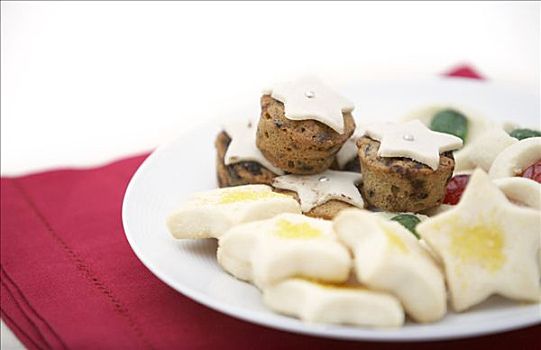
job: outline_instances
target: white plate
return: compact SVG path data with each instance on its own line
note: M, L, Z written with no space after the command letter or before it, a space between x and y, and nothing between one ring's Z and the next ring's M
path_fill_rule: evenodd
M465 313L459 314L449 313L442 321L431 324L417 324L409 322L402 328L389 330L328 325L306 324L292 318L275 314L262 305L259 290L248 284L237 280L221 270L215 259L216 242L212 240L200 241L176 241L170 237L164 224L166 216L191 193L216 187L214 139L220 129L219 125L222 120L207 128L201 128L180 137L173 143L159 148L144 162L133 177L126 191L123 206L123 224L130 245L143 264L164 282L181 293L209 307L235 317L266 326L289 331L327 337L358 340L383 340L387 341L448 339L478 335L519 328L541 322L540 305L525 305L495 297ZM453 103L476 110L481 114L496 120L512 120L520 124L535 125L539 119L539 99L535 94L493 84L459 79L437 79L428 81L362 83L340 89L359 106L354 113L359 120L368 116L372 118L395 119L412 109L436 103ZM255 109L246 114L257 118L259 111Z

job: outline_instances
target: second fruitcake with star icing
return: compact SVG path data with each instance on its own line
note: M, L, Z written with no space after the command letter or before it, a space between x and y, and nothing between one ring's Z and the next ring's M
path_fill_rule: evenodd
M274 177L283 174L281 170L273 166L268 162L257 148L255 144L255 128L251 121L237 121L223 126L223 131L219 133L215 141L216 155L216 170L219 187L225 187L254 184L265 184L270 185Z
M335 159L336 154L353 133L355 129L355 123L351 113L353 106L350 102L316 80L310 79L304 79L293 83L280 84L265 92L261 99L261 113L257 133L257 146L266 158L275 166L286 172L296 174L315 174L328 169Z
M363 179L361 191L366 202L373 207L393 212L419 212L439 205L443 200L447 183L452 176L455 163L451 150L461 147L462 141L457 137L432 131L418 121L411 121L407 123L381 123L367 126L365 135L358 140L359 152L359 157Z

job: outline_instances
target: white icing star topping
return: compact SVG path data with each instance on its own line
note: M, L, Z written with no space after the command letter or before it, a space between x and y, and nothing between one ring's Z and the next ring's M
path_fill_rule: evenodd
M344 125L343 112L350 112L354 109L354 105L348 100L337 93L329 87L325 85L315 78L303 78L293 82L289 82L278 84L269 89L264 90L264 94L268 95L284 104L285 112L285 117L291 120L306 120L310 119L315 120L327 125L340 134L344 133Z
M483 170L477 169L472 175L459 203L454 208L422 222L416 227L417 231L433 250L442 259L453 306L459 312L479 303L493 294L498 294L515 300L537 301L539 297L539 282L540 274L537 256L540 243L541 221L541 213L537 210L512 204L491 180Z
M224 161L225 165L228 165L244 161L252 161L257 162L269 170L278 175L282 175L285 173L282 170L274 166L268 161L257 147L256 144L256 133L257 129L253 127L253 122L235 122L229 124L224 127L225 131L231 139L231 141L226 152Z
M328 170L322 173L314 175L288 175L280 176L275 178L272 185L277 188L293 191L297 193L300 200L302 212L307 212L317 206L325 203L333 199L345 202L360 208L364 208L364 202L356 186L361 182L361 176L359 173Z
M336 155L336 160L340 169L344 169L345 165L356 157L358 153L358 148L356 143L359 138L359 134L358 136L355 132L352 137L347 140L341 148Z
M380 142L381 143L378 151L378 156L383 157L405 157L427 165L434 170L438 169L440 158L440 153L457 149L463 146L462 140L456 136L431 130L418 120L407 121L409 122L397 123L390 122L369 124L364 127L365 135Z

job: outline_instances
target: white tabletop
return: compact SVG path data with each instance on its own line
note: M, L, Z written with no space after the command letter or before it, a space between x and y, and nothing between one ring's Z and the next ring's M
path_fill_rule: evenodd
M540 3L353 3L239 3L53 2L1 2L1 175L16 175L62 166L90 166L153 148L179 134L218 116L232 113L240 102L256 105L260 89L271 82L305 74L314 74L331 84L340 85L359 80L421 78L437 75L458 63L470 63L491 79L539 91L540 57ZM15 342L2 326L2 348L16 348Z

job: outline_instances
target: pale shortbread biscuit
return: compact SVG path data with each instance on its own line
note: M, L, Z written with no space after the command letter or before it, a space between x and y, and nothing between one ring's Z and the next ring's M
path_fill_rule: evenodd
M391 295L381 292L369 290L359 286L324 284L297 278L282 281L263 290L263 302L274 311L299 318L304 321L311 322L333 324L347 324L361 326L386 327L400 327L404 322L404 311L399 301Z
M294 199L289 196L273 192L271 187L266 185L248 185L212 190L195 194L179 208L170 215L167 221L167 225L170 232L175 238L217 238L230 228L238 224L253 221L267 219L281 213L300 213L300 206Z
M541 210L541 184L533 180L521 177L509 177L492 180L509 200L517 204L529 207L534 209Z
M339 243L332 227L332 222L294 214L281 214L271 219L239 225L232 228L219 239L219 245L217 255L218 261L225 270L240 279L252 282L257 286L262 288L292 277L302 277L335 283L345 282L350 274L351 258L346 248Z
M417 231L443 261L451 302L455 311L463 311L481 302L494 293L513 299L527 301L539 301L539 277L538 254L540 243L541 221L541 211L519 206L509 202L506 197L482 170L478 169L473 174L459 203L453 208L421 223L417 227Z
M518 142L516 138L510 136L506 131L498 127L491 128L480 135L473 141L471 143L471 151L468 152L468 156L469 160L475 167L479 167L487 172L498 155L501 152L508 147Z
M426 250L421 247L417 239L405 228L398 223L386 220L365 210L353 209L347 209L338 214L334 221L334 228L341 241L353 251L356 276L360 283L368 287L391 293L400 300L407 314L419 322L431 322L442 318L446 311L446 294L443 276L437 264Z
M531 138L523 139L501 151L491 165L489 172L489 176L493 179L508 177L520 176L525 169L529 166L541 159L541 137L533 137Z

